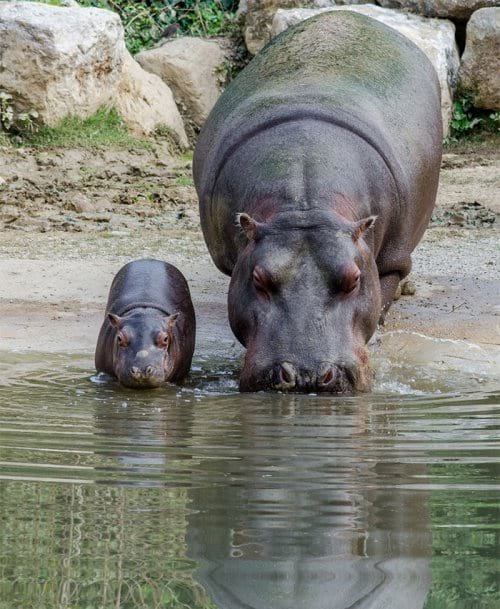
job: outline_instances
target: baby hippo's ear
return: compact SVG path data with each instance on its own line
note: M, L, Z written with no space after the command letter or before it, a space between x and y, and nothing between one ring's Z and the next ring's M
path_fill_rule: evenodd
M119 316L112 313L108 313L108 319L112 326L118 329L120 329L123 324L123 318L119 317Z
M249 240L255 240L258 236L258 232L260 224L253 219L252 217L245 213L238 213L236 216L237 222Z
M180 316L180 312L176 312L176 313L170 315L165 318L165 322L166 328L167 331L172 330L176 325Z
M354 226L353 238L356 242L365 232L373 227L378 216L373 215L368 217L367 217L356 222Z
M169 351L175 343L175 337L177 333L174 331L177 324L179 320L181 313L177 312L164 318L165 329L164 339L165 343L168 347Z

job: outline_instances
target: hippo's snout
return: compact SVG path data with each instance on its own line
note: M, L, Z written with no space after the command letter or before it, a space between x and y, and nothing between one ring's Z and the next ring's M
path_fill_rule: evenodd
M153 366L149 365L144 368L140 368L134 365L131 369L131 376L137 380L147 379L152 378L157 375L157 369Z
M144 366L133 365L129 370L128 374L119 375L120 382L124 385L130 388L155 388L160 386L165 380L163 371L156 366L149 364Z
M327 364L322 365L317 371L297 367L289 362L283 362L273 366L270 372L271 382L271 388L281 391L310 392L348 393L354 391L357 384L356 380L358 375L356 367L347 367L343 365Z

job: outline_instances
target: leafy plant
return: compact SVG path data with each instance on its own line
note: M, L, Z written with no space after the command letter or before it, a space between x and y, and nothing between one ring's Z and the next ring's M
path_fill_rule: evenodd
M9 94L3 91L0 91L0 126L3 130L8 131L12 126L14 118L14 110L12 104L12 95Z
M481 122L482 119L474 115L474 108L469 98L464 97L453 102L453 110L451 124L451 130L454 135L461 135L468 132Z
M35 133L38 129L37 121L39 114L34 110L18 113L15 112L12 95L4 91L0 91L0 130L10 133L24 134L29 133Z
M450 125L450 132L448 139L455 141L461 139L479 131L492 132L500 132L500 112L491 112L482 110L475 108L470 97L465 96L454 101L453 108L452 119Z
M126 45L129 51L133 54L151 46L162 38L177 34L211 37L230 33L235 30L235 12L238 4L237 0L146 0L142 2L131 0L81 0L81 4L85 6L91 6L113 10L119 14L124 25Z

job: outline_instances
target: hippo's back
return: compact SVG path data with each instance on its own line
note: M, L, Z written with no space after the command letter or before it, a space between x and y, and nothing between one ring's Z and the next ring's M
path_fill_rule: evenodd
M132 261L123 266L114 278L110 291L106 311L121 315L131 307L146 306L151 306L159 308L169 315L177 310L192 310L192 304L188 285L183 275L175 266L163 261L151 259L142 259Z
M347 11L334 11L321 14L290 28L272 40L228 87L214 107L200 135L194 157L194 175L203 217L203 207L209 204L218 176L231 153L254 134L281 122L311 117L344 126L367 140L383 157L393 173L403 196L412 189L414 177L439 163L442 134L439 84L433 67L425 55L409 40L392 29L364 15Z

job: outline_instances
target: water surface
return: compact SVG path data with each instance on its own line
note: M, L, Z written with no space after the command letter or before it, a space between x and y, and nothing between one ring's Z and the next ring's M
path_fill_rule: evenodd
M500 399L495 354L469 345L396 334L385 338L385 357L378 356L377 383L373 395L345 398L328 396L268 394L238 395L235 360L197 359L193 377L186 386L136 394L94 376L89 355L0 354L0 609L199 608L254 609L491 609L499 607L499 515ZM412 358L403 357L402 340L412 342Z

